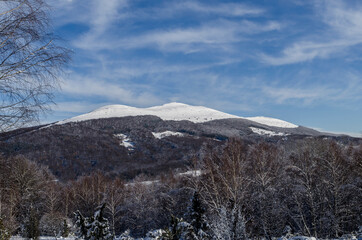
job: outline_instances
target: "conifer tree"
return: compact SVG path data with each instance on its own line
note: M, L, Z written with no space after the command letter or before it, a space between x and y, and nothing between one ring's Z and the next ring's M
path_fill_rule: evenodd
M171 224L169 228L165 229L164 233L162 235L162 239L167 240L195 240L197 239L193 233L193 228L189 223L185 222L182 218L178 218L172 215L171 218Z
M69 234L70 230L66 219L64 219L62 233L62 237L64 237L64 238L69 236Z
M27 221L25 225L26 234L29 239L37 240L39 237L40 236L39 221L38 217L37 217L34 209L32 208L31 207L30 212Z
M196 236L200 239L209 239L209 235L207 233L209 229L209 225L205 216L206 210L203 206L198 192L196 191L193 196L191 203L191 207L189 208L190 214L189 212L190 218L190 223Z

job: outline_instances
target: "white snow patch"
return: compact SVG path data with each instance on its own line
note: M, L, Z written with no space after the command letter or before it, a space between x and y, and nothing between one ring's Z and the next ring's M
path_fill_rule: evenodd
M188 176L197 177L202 175L202 171L200 170L190 170L182 173L178 173L178 176Z
M114 136L120 140L121 140L120 145L125 147L129 150L133 150L134 149L134 145L131 140L127 135L120 133L118 134L114 134Z
M252 127L249 128L255 133L260 134L258 135L274 136L285 136L290 135L285 133L280 132L276 132L268 130Z
M125 184L125 186L129 186L132 187L138 184L141 185L148 186L159 183L159 180L147 180L149 181L145 181L133 182Z
M168 136L177 136L181 137L185 135L184 134L179 132L167 131L163 131L165 132L152 132L153 136L158 139L161 139Z
M58 122L55 124L64 124L70 122L75 122L93 119L109 118L116 117L137 116L150 115L157 116L164 120L169 120L178 121L187 120L196 123L200 123L215 120L233 118L246 119L270 126L288 128L295 128L299 126L278 119L263 117L251 117L245 118L229 114L205 107L201 106L193 106L185 104L173 102L161 106L157 106L146 108L139 108L122 105L110 105L102 107L91 112Z
M278 119L266 117L259 116L257 117L250 117L244 118L261 124L262 124L275 127L288 128L297 128L298 126L294 124Z

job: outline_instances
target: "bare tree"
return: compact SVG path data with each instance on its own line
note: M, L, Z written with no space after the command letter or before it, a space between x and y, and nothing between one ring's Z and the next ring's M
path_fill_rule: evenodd
M199 183L201 196L206 204L213 217L215 223L212 224L216 235L221 239L228 239L237 240L246 238L245 231L245 220L242 212L245 199L246 191L250 182L247 178L246 172L247 168L247 157L248 147L242 142L236 139L229 140L221 155L217 152L213 152L203 159L203 173ZM220 221L225 223L220 225Z
M106 187L106 191L105 195L106 201L106 211L110 216L110 225L112 232L113 236L115 236L116 232L116 224L121 218L121 204L123 203L124 199L124 185L120 179L116 179L108 183Z
M61 68L68 62L70 54L69 50L58 45L57 40L50 32L50 19L47 13L48 7L44 0L0 0L0 131L4 131L24 125L38 119L39 114L48 109L48 104L52 102L53 96L52 92L58 85L58 78Z

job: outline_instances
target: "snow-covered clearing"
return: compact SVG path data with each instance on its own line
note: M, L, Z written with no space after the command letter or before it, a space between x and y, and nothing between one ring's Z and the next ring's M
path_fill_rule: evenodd
M176 174L179 176L188 176L197 177L202 175L202 171L200 170L191 170L181 173Z
M138 185L149 186L160 183L160 180L147 180L145 181L140 181L132 182L125 184L125 186L134 187L132 186ZM186 176L197 177L203 174L201 170L190 170L185 172L175 174L175 177L181 177Z
M176 136L180 137L184 136L184 134L179 132L167 131L163 131L165 132L152 132L153 136L158 139L161 139L165 137L172 136Z
M280 132L276 132L268 130L252 127L249 128L255 133L260 135L273 136L287 136L288 134Z
M263 124L269 126L275 127L288 128L297 128L298 126L294 124L287 122L283 120L267 117L257 116L259 117L248 117L244 118L261 124Z
M159 180L147 180L149 181L145 181L133 182L125 184L125 186L132 187L136 185L139 185L148 186L156 184L160 182Z
M120 140L120 145L125 147L129 150L133 150L134 149L134 145L131 140L127 135L120 133L118 134L114 134L114 136Z

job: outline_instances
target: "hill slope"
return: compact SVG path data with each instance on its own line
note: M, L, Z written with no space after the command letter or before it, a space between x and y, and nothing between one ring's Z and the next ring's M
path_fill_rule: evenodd
M39 126L0 134L0 151L7 155L13 155L22 154L35 161L48 166L59 179L66 180L74 179L79 176L88 174L98 169L111 175L118 175L124 178L131 178L138 174L143 173L155 175L175 169L185 169L193 156L200 156L207 152L208 147L217 147L231 137L241 138L248 142L265 141L283 143L306 137L317 137L326 135L317 131L300 126L296 127L289 123L279 120L263 118L258 122L201 107L191 107L187 105L173 103L159 107L149 108L145 110L122 106L108 106L86 114L47 126ZM268 120L269 125L261 124L264 120ZM148 114L153 111L157 116ZM287 126L283 127L270 126L270 125Z

